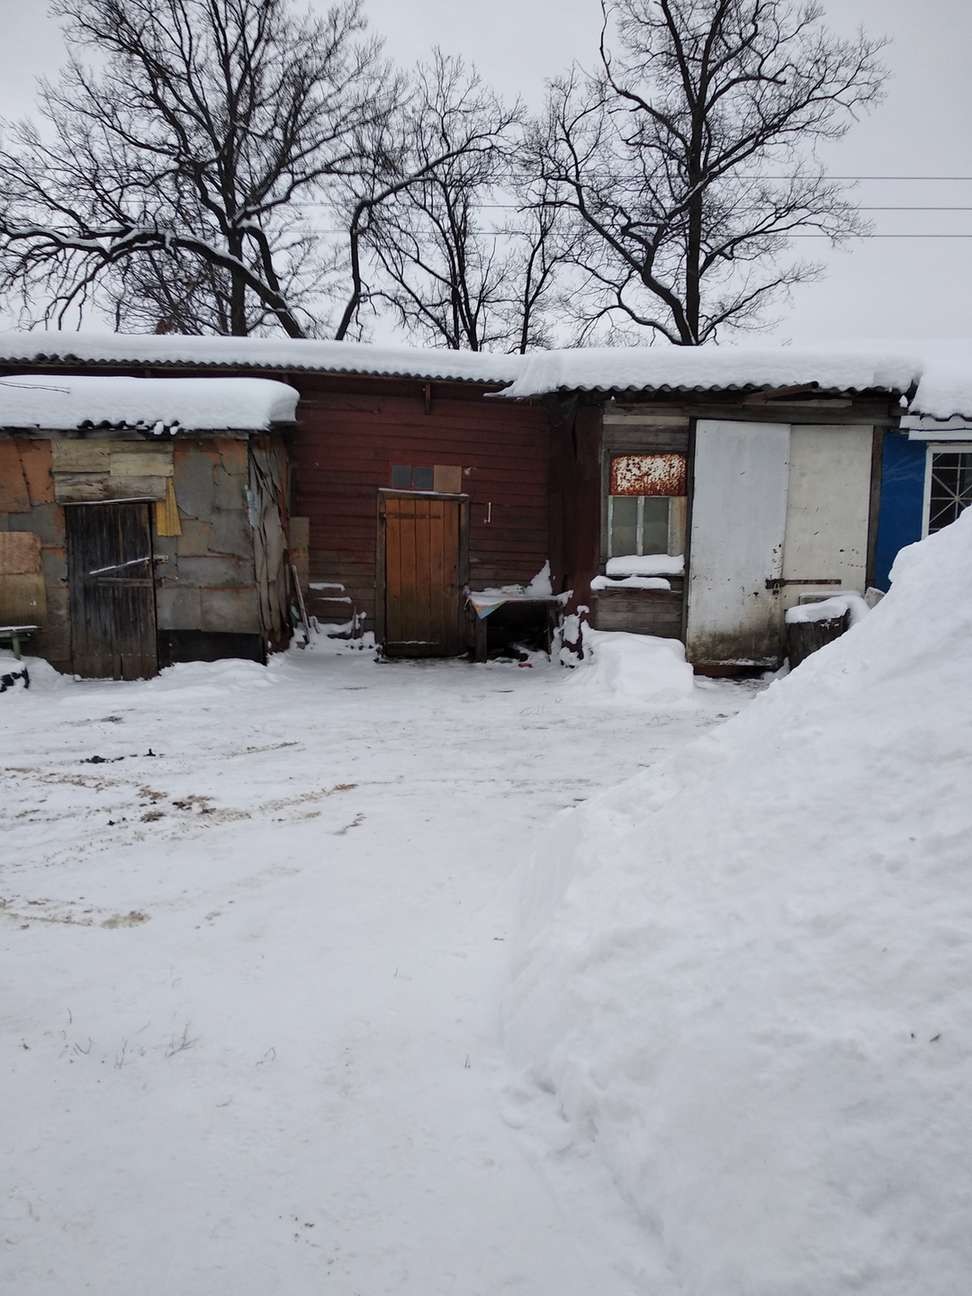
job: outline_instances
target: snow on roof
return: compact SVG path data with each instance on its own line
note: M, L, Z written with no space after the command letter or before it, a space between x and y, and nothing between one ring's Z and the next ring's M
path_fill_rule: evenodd
M967 423L972 417L972 339L947 339L923 344L923 362L917 390L909 406L909 412L912 416L945 421L956 415L963 417Z
M518 358L496 354L305 339L94 333L0 331L0 363L25 363L148 364L153 366L241 368L493 383L509 383L516 375Z
M267 430L273 423L294 422L298 392L282 382L256 378L147 378L104 376L50 376L34 374L0 377L0 427L15 429L71 430L104 426L155 430L227 430L252 431Z
M918 389L909 405L911 415L944 421L956 413L972 420L972 340L838 343L831 347L747 346L596 348L534 352L524 356L288 338L244 338L100 333L0 332L0 364L112 365L321 373L475 383L505 387L498 395L513 399L528 399L558 392L645 393L761 390L808 386L823 392L881 391L905 394Z
M710 346L694 348L660 345L642 348L595 348L529 354L524 357L516 381L501 394L508 398L528 398L559 391L621 392L726 391L812 386L824 391L856 392L870 389L907 393L921 369L921 357L914 346L862 350L855 347L823 348Z

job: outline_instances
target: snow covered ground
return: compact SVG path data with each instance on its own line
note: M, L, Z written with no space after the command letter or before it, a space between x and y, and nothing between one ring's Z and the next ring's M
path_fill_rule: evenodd
M0 1283L23 1296L88 1291L110 1296L318 1294L629 1296L653 1276L653 1250L603 1164L569 1139L547 1096L511 1083L500 1040L500 1011L521 868L535 853L557 867L559 812L648 768L744 705L754 687L706 684L685 700L683 669L664 652L665 698L633 702L622 651L588 676L552 667L446 664L377 665L364 655L309 651L276 659L268 670L244 662L179 667L146 684L70 683L38 666L33 689L0 696L2 1077L3 1138L0 1147Z
M655 767L558 818L548 857L538 856L528 876L506 1012L508 1046L522 1066L522 1101L548 1113L547 1148L574 1160L586 1154L607 1169L644 1225L643 1247L654 1245L660 1279L646 1290L698 1296L960 1296L972 1290L972 892L968 879L972 832L972 508L953 525L898 555L890 593L848 632L770 687L740 715ZM536 1110L529 1128L541 1139Z

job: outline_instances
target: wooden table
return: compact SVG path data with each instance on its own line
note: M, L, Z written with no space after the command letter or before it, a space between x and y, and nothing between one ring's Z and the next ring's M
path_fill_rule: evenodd
M474 661L486 662L488 654L488 617L499 608L512 604L522 607L533 607L543 610L545 618L545 644L548 654L551 650L553 635L563 600L563 595L538 595L516 592L492 591L469 591L466 596L466 605L473 617L474 628L473 635Z

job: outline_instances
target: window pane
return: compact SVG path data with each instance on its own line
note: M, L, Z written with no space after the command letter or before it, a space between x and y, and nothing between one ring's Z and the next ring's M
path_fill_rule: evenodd
M391 468L391 487L399 489L409 489L411 486L411 480L412 470L410 465L393 464Z
M638 497L628 496L610 496L609 507L610 526L609 543L609 556L616 557L637 555L638 551L637 544L637 529Z
M434 489L434 469L431 467L413 467L412 472L412 490L430 491Z
M933 533L954 522L960 514L972 501L972 452L958 452L951 451L932 454L928 530Z
M646 496L641 501L643 512L641 554L664 554L668 552L669 532L669 499L664 497Z

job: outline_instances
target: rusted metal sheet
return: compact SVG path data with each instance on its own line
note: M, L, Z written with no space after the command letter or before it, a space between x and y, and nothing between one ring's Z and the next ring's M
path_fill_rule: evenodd
M69 589L74 672L84 677L134 679L155 675L157 668L156 622L153 555L149 507L146 503L108 503L77 505L66 509Z
M31 507L31 501L18 449L18 445L15 441L0 437L0 512L23 512Z
M33 532L23 531L0 532L0 577L15 575L36 574L41 572L41 538Z
M684 496L686 492L686 455L677 453L654 453L650 454L629 453L611 456L610 494L622 496Z

